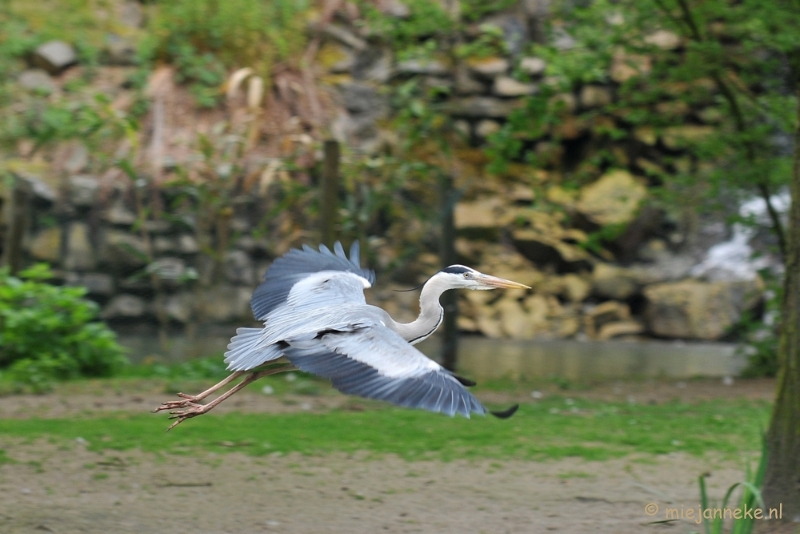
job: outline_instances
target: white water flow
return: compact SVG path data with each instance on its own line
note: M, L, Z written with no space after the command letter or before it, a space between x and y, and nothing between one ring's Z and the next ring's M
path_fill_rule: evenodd
M751 280L756 277L758 270L772 266L774 261L765 256L754 258L750 243L756 233L756 228L736 222L733 226L731 239L713 246L709 249L703 261L694 267L689 274L695 277L702 277L711 280ZM771 224L766 204L762 198L754 198L745 202L739 207L739 214L744 218L751 218L761 225L767 226ZM771 202L780 215L788 212L791 200L789 193L785 192L771 197Z

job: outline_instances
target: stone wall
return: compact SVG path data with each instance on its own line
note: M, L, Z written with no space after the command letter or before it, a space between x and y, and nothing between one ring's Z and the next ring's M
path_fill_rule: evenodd
M461 297L460 329L489 336L524 339L569 338L599 339L653 337L707 340L718 340L726 337L745 311L758 307L764 287L754 269L721 268L713 272L697 269L713 245L728 239L728 230L721 220L704 220L699 215L692 225L648 204L647 170L664 167L666 158L689 164L681 147L712 132L716 117L702 109L684 109L670 101L663 102L664 113L683 113L686 124L658 132L648 127L630 127L630 139L615 145L602 145L628 162L627 168L595 173L595 180L577 191L562 190L558 181L563 169L580 165L574 147L590 145L594 125L577 115L615 102L619 85L635 76L646 76L652 65L646 56L627 57L621 53L613 59L608 72L609 83L584 85L554 96L550 101L567 112L556 134L537 140L535 150L551 158L545 170L519 166L503 178L491 177L480 164L464 160L458 180L467 188L454 213L459 237L456 245L461 261L489 273L520 281L535 288L529 292L465 292ZM466 27L460 38L466 44L479 38L489 24L502 36L507 55L460 59L443 51L423 60L401 60L393 55L392 44L370 30L356 12L341 9L327 23L316 28L324 36L317 60L327 81L336 88L346 111L334 124L334 131L342 140L369 152L391 143L393 132L380 129L390 111L388 97L393 86L415 77L423 87L445 87L449 95L441 105L472 148L479 152L489 135L500 130L512 112L524 106L524 99L551 83L544 59L526 54L532 42L547 38L541 28L550 2L527 0ZM627 227L599 252L583 247L591 231L613 224ZM661 29L648 36L647 42L665 51L679 53L683 44L677 35ZM409 18L409 11L400 1L378 2L386 17ZM576 44L566 32L554 34L554 47L567 51ZM602 114L593 120L619 125L625 122ZM457 151L455 155L485 161L477 152ZM780 260L768 255L762 265L779 265ZM535 194L545 194L547 202L536 202ZM560 211L541 209L546 204L558 206Z
M692 276L711 245L728 237L724 224L685 228L662 211L647 206L648 191L642 170L662 151L679 151L680 140L709 133L709 125L692 125L658 134L644 127L634 132L629 168L599 173L595 180L576 192L559 188L555 172L521 166L512 178L491 179L481 165L465 164L463 182L472 184L455 210L458 260L482 271L531 285L532 291L462 292L459 325L463 331L519 339L598 339L654 337L707 340L723 339L745 311L757 307L764 289L758 276ZM229 225L237 237L219 254L210 249L214 240L189 210L144 222L133 184L111 183L91 173L91 156L79 142L66 147L64 175L19 168L16 173L32 188L31 215L25 241L27 260L51 262L63 283L84 285L103 307L103 317L113 324L160 322L178 325L207 322L241 324L252 322L248 298L272 259L281 252L283 240L261 237L253 231L264 217L257 196L240 196ZM340 111L330 125L331 133L360 152L378 152L395 141L386 123L391 114L387 88L412 76L429 86L450 87L451 93L444 106L472 149L456 157L481 159L481 148L487 136L499 129L512 111L548 82L544 60L524 54L529 42L540 38L544 3L529 0L479 22L498 27L509 51L508 56L458 60L397 60L388 44L359 22L358 16L344 7L327 22L311 22L309 31L320 39L315 72L340 104ZM647 59L620 58L611 65L609 85L588 85L556 96L556 101L573 113L607 104L615 99L616 84L647 69ZM416 295L390 292L396 285L381 279L369 297L403 321L416 314ZM582 246L592 229L619 222L628 226L607 251L590 252ZM587 126L567 118L561 127L564 144L587 134ZM408 17L408 10L400 1L379 2L389 16ZM541 211L532 188L540 185L549 202L562 211ZM666 49L681 46L675 35L659 32L652 38ZM563 160L567 148L542 139L541 150ZM425 255L420 272L435 270L435 260ZM569 49L571 37L561 34L556 45ZM34 83L20 77L19 84Z
M53 266L57 282L87 287L90 296L103 306L102 317L113 324L163 321L176 325L198 322L246 323L252 319L248 299L273 255L266 241L252 236L248 230L256 228L260 214L244 209L231 221L231 226L244 231L235 244L218 258L203 250L211 239L197 230L193 213L177 211L159 220L148 220L142 224L129 190L121 185L105 192L103 201L97 198L101 178L88 175L75 175L68 180L68 204L55 203L55 194L47 184L30 176L25 181L32 186L31 223L25 238L26 263L43 261ZM239 204L253 204L245 198Z

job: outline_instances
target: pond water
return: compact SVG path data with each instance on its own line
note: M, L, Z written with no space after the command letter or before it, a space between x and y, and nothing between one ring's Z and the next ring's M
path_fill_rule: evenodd
M623 341L584 342L569 340L537 341L520 341L470 337L461 339L458 356L459 368L468 376L482 379L507 377L532 379L558 377L576 381L599 379L640 377L689 378L698 376L713 377L736 376L746 366L746 357L736 352L736 345L719 343L693 343L654 341L631 342ZM438 343L435 339L427 346L420 347L428 354L438 354Z
M476 379L507 378L522 378L533 379L558 377L576 381L599 379L641 377L687 378L700 376L713 377L736 376L746 364L746 358L736 352L736 345L723 343L692 343L659 341L625 342L620 341L586 342L568 340L538 341L501 340L470 336L461 338L459 345L459 366L462 373ZM204 328L192 337L182 332L170 333L163 348L155 332L149 329L118 330L119 340L129 351L129 357L136 363L151 359L168 362L175 362L222 353L235 331L235 327L218 327ZM431 337L417 347L432 358L438 359L440 339Z

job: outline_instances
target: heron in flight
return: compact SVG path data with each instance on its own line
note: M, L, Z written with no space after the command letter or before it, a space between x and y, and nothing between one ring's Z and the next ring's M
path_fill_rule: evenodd
M255 317L264 323L264 328L239 328L228 346L225 359L232 374L199 395L178 394L182 400L164 402L155 411L170 410L171 419L177 419L169 429L190 418L204 414L252 382L262 377L282 372L300 370L329 379L339 392L450 415L486 414L487 410L465 387L475 384L452 373L427 357L413 346L432 335L443 321L444 312L438 300L446 290L461 288L480 290L503 288L530 289L522 284L488 275L462 265L448 266L430 277L422 287L419 318L410 323L396 323L385 310L366 303L364 293L375 281L374 271L360 267L358 242L353 242L348 259L340 242L336 242L332 251L322 244L317 251L305 245L302 250L293 249L273 262L252 297L251 306ZM207 404L198 403L238 378L245 377L232 388ZM489 412L501 418L512 416L517 406L501 412Z

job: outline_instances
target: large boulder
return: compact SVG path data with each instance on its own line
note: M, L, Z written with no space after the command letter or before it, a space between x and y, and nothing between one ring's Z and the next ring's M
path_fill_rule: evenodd
M592 272L591 281L592 294L598 297L619 300L626 300L639 292L640 288L639 278L634 271L628 269L605 263L598 263Z
M663 133L662 137L662 141L666 147L672 150L678 150L690 147L707 138L716 132L716 128L711 126L687 125L666 128Z
M75 49L69 44L63 41L55 40L40 45L33 53L33 63L51 74L58 74L70 66L76 63L78 59Z
M114 34L110 34L106 36L106 42L103 51L103 59L106 64L118 66L132 66L136 65L137 42L134 39Z
M53 263L57 263L60 259L60 251L62 235L61 227L51 227L39 231L33 238L30 243L29 252L34 259Z
M508 60L500 57L489 57L487 58L472 58L467 61L467 64L471 72L481 77L488 78L494 78L507 72L510 68L510 64Z
M69 177L68 181L69 189L69 197L70 201L74 206L87 208L94 206L97 200L100 187L100 182L97 177L86 175L74 175Z
M506 118L516 109L521 108L525 103L521 100L509 100L480 96L471 96L452 99L444 108L445 111L456 116L478 118Z
M584 187L581 191L576 207L579 212L593 222L601 226L612 224L628 223L635 218L640 202L647 196L647 190L644 184L627 171L623 170L613 170L600 177L597 181Z
M68 243L66 256L64 259L64 267L69 270L86 271L92 270L96 268L96 260L94 248L91 242L90 235L89 226L84 223L73 222L70 227L68 237Z
M445 62L433 58L431 59L412 59L401 61L396 65L395 70L398 74L409 75L428 75L445 76L449 74L449 69Z
M109 297L114 293L115 287L114 278L110 275L105 273L91 272L85 273L67 272L65 278L66 284L72 286L80 286L85 287L91 296L100 297Z
M220 284L210 288L202 293L199 300L196 304L199 315L198 320L223 323L238 322L252 318L252 313L250 307L250 301L252 289L245 287Z
M532 211L527 211L527 218L530 226L513 230L511 236L516 249L524 256L538 267L545 269L549 267L560 273L591 270L593 260L586 250L575 244L586 240L586 235L578 229L564 229L559 218L547 213Z
M21 73L18 78L18 82L22 87L31 91L47 94L53 93L56 89L56 85L50 75L44 69L29 69Z
M543 59L536 57L522 57L519 63L519 69L524 73L531 76L537 76L543 74L546 68L546 63Z
M636 54L630 54L620 50L614 54L609 74L612 80L618 83L623 83L634 77L641 76L646 76L652 70L652 61L650 57Z
M148 262L148 258L146 246L142 238L126 232L118 230L105 230L99 250L99 258L102 263L123 271L128 272L144 267Z
M482 304L475 308L475 323L479 331L485 335L492 338L507 337L524 340L537 339L553 339L570 337L578 332L580 325L576 315L573 310L560 304L556 297L533 294L521 301L511 296L505 296L493 305Z
M134 295L126 294L121 294L114 297L106 306L101 313L101 317L105 320L114 320L137 319L141 318L147 314L148 309L146 301L142 298Z
M629 320L631 315L629 306L623 303L614 301L608 301L595 306L584 313L584 322L587 335L592 338L598 338L602 328L607 325Z
M234 250L227 253L224 260L224 272L227 281L233 284L240 285L244 285L250 287L254 285L256 281L256 274L252 260L248 254L241 250Z
M170 295L164 299L163 310L166 315L170 320L185 324L191 323L194 316L194 294L186 291Z
M657 284L644 288L644 294L646 301L645 317L648 330L651 334L662 337L707 340L718 340L725 336L733 325L741 319L742 313L753 308L760 301L764 286L760 279L745 281L725 281L709 282L690 279L685 281Z
M127 226L133 225L137 220L137 215L126 206L124 202L118 200L103 212L102 218L114 225Z
M469 69L464 65L458 65L455 70L455 92L459 95L471 95L483 93L486 89L485 84L473 77L470 73Z
M493 93L501 97L516 97L530 95L534 94L538 91L538 87L534 84L530 83L521 82L509 76L500 76L494 79Z
M499 197L486 197L471 201L463 201L456 204L454 210L455 229L474 228L497 228L502 226L507 222L506 209L502 201Z
M649 44L653 45L663 50L673 50L681 46L681 38L676 34L667 30L658 30L651 34L645 37L644 41Z
M187 268L186 263L183 259L175 257L163 257L151 262L147 267L147 272L157 276L163 281L174 282L176 286L187 277L191 275Z

